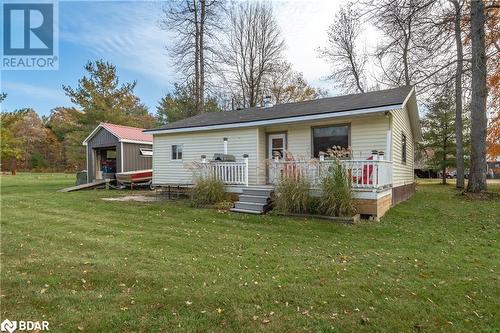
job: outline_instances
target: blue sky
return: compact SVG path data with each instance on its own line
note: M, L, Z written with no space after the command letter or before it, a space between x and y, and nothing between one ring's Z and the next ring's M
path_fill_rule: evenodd
M2 105L3 112L25 107L33 107L40 115L48 115L51 109L58 106L72 106L69 98L65 96L61 86L68 85L75 87L78 79L84 75L84 65L88 60L103 59L116 65L121 82L137 81L136 93L154 114L156 103L163 95L171 90L178 77L165 48L172 36L160 29L159 24L163 2L128 1L60 1L59 6L59 71L1 71L1 91L8 93L8 98ZM304 0L273 1L276 16L287 45L286 58L293 63L295 69L304 73L306 79L313 85L329 89L332 93L331 84L321 79L328 73L328 65L317 58L316 48L325 44L327 27L331 23L334 14L342 1L322 0L312 1Z

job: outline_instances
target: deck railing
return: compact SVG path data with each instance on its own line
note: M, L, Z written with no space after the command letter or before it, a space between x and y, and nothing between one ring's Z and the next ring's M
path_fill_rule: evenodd
M350 176L353 189L379 189L392 186L392 162L383 160L341 160L340 162ZM322 179L330 170L333 165L334 161L328 160L321 161L317 160L303 161L288 161L274 160L270 162L269 171L269 182L275 185L284 174L293 175L300 177L307 177L311 183L313 187L318 187Z
M232 162L212 161L207 161L202 158L201 169L201 173L202 177L206 177L210 176L221 181L227 185L248 185L248 155L244 155L243 161Z

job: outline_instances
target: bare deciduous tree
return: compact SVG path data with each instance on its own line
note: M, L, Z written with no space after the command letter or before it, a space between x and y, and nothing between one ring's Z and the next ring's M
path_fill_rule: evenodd
M427 62L434 63L434 51L441 41L427 38L426 27L420 23L428 16L431 5L436 1L432 0L373 0L366 3L367 13L376 27L385 35L377 49L376 56L383 74L382 83L395 86L416 84L427 72Z
M463 127L462 114L463 112L462 97L463 60L464 62L462 35L462 9L465 2L461 0L448 0L453 4L454 12L453 18L454 26L454 33L456 49L456 56L455 87L455 118L456 164L457 177L456 188L464 188L465 182L463 134Z
M215 66L215 56L216 52L214 46L218 44L218 32L222 29L221 20L221 15L224 11L224 0L179 0L175 1L171 1L164 10L164 15L160 22L162 28L175 34L174 43L167 48L175 62L175 65L184 76L184 83L191 83L193 86L193 98L195 102L196 109L196 113L204 112L205 95L206 93L207 79Z
M237 105L241 107L256 107L261 100L266 77L271 73L275 64L281 60L285 44L270 4L261 2L244 2L235 4L230 13L230 25L225 44L220 54L221 61L224 67L220 70L224 74L223 81L232 91L231 93Z
M487 186L486 179L486 138L487 128L486 105L487 97L486 74L487 74L486 65L485 26L485 6L483 0L476 0L471 2L471 8L470 12L471 18L471 34L472 56L472 85L471 108L471 163L469 179L467 190L474 193L480 192L486 190Z
M330 26L327 32L328 36L327 46L318 50L319 56L330 63L333 72L327 78L332 80L337 81L339 86L346 92L364 92L366 89L364 70L367 59L366 54L358 49L358 39L362 31L361 26L360 17L357 11L353 9L353 4L349 3L344 7L340 8L339 12L335 16L334 21Z

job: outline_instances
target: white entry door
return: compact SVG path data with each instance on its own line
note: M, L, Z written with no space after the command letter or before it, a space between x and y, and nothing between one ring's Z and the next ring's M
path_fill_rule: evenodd
M279 133L275 134L268 134L268 158L272 159L277 155L281 161L285 156L286 148L287 145L286 140L286 133ZM279 166L275 163L272 162L267 165L269 166L268 171L268 183L272 184L276 184L279 179L280 175L280 170Z
M285 157L286 143L286 134L284 133L279 133L277 134L269 134L268 137L268 157L270 158L274 158L276 154L281 159Z

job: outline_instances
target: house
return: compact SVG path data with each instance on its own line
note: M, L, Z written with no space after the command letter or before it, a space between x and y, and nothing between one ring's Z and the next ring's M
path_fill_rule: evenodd
M318 185L324 165L332 162L320 154L331 146L352 147L350 159L343 161L353 178L353 188L359 212L380 217L393 205L410 197L415 191L413 159L415 142L421 140L421 130L414 87L404 86L392 89L256 108L203 114L144 131L153 136L153 184L157 186L193 184L193 163L200 162L225 183L228 191L244 194L244 198L260 193L268 193L284 170L292 163L306 174ZM237 161L231 162L213 160L217 153L234 155ZM292 154L296 161L282 159L286 152ZM239 206L244 210L252 210L253 205L245 205L243 201Z
M107 123L100 123L83 142L86 148L87 182L91 182L104 178L114 178L116 173L139 170L152 169L152 154L153 137L149 134L143 133L144 129Z

